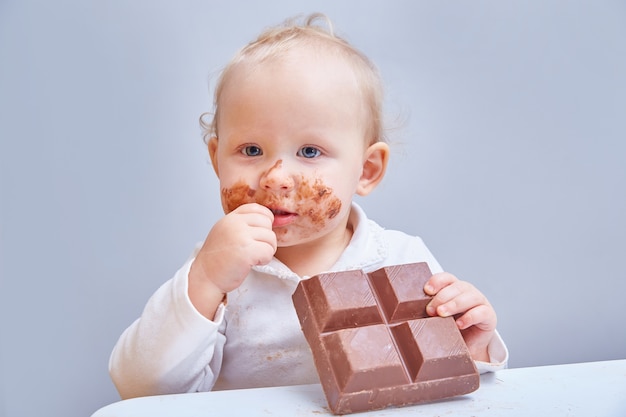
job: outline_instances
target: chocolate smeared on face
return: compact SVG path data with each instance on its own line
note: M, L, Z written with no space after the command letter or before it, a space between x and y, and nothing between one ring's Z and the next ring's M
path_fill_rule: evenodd
M239 182L230 188L222 188L221 194L223 206L226 212L230 213L238 207L244 204L255 202L255 197L256 191L243 182Z
M338 215L342 206L341 200L334 195L332 189L324 184L321 179L309 180L302 175L295 190L283 192L273 192L262 189L255 190L242 180L230 187L221 189L221 196L224 209L228 213L240 206L249 203L257 203L271 209L292 210L298 215L297 225L309 229L307 233L318 231L324 228L328 220L332 219ZM280 230L281 234L287 232Z

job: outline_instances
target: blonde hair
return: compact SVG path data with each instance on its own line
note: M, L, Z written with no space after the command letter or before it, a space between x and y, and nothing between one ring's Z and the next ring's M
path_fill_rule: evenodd
M386 141L383 123L383 89L382 80L376 67L363 53L335 34L330 19L323 14L315 13L305 18L303 23L298 23L297 18L288 19L282 25L270 28L261 33L257 39L244 46L223 69L217 81L213 102L213 112L202 113L200 120L204 140L207 144L211 137L218 137L218 120L220 108L220 97L235 67L242 63L259 63L274 58L280 57L293 48L300 46L324 46L341 57L347 60L353 69L357 80L361 86L362 92L369 115L367 119L370 125L366 132L369 144L381 141ZM321 21L326 22L326 27L317 23Z

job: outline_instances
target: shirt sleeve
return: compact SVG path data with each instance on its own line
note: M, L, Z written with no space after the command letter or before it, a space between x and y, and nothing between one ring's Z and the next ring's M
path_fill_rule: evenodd
M224 322L224 305L219 307L214 321L208 320L197 311L189 299L187 291L189 269L194 259L192 256L172 279L163 284L148 301L140 317L123 332L112 351L109 362L109 373L122 399L142 396L201 391L207 391L211 389L219 373L225 339L223 332Z
M480 374L489 372L493 372L507 368L509 355L508 350L503 340L497 331L496 331L492 340L488 347L488 353L490 358L490 362L479 361L475 361L476 366Z

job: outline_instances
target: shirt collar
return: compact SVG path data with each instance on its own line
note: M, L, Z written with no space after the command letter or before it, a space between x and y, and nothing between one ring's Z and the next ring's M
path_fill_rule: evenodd
M348 221L348 224L352 226L354 232L349 244L330 271L341 271L359 269L371 269L372 266L377 265L387 256L387 246L384 242L382 235L382 230L379 226L367 219L366 215L360 206L353 202L351 206L351 210ZM300 277L279 260L274 257L268 265L255 266L251 269L263 273L273 275L279 278L299 281L309 277Z

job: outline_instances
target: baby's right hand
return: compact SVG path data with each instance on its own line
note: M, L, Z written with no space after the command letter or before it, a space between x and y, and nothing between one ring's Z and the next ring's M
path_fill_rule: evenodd
M209 233L205 241L191 267L189 275L189 296L196 309L208 318L212 319L225 294L239 287L254 265L263 265L269 263L277 249L277 241L276 236L272 229L273 215L271 211L264 206L254 203L250 203L241 206L229 213L217 222Z

